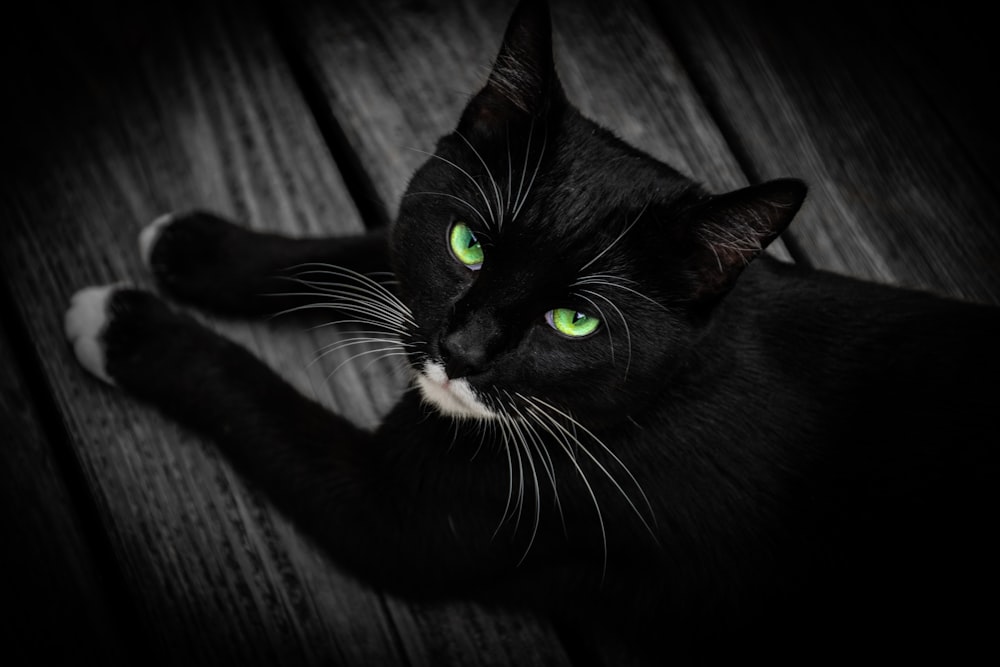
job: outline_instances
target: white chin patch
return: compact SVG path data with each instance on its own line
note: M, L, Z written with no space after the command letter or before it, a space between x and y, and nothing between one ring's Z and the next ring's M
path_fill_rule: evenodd
M495 418L496 414L483 404L465 379L452 380L448 378L441 363L427 361L417 376L417 384L424 400L439 410L442 414L454 417L485 420Z

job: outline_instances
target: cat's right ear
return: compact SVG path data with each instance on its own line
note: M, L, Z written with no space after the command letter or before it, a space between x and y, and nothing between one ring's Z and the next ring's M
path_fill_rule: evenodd
M511 17L498 54L486 85L472 98L463 113L458 128L460 132L496 132L511 124L545 115L554 101L562 99L562 91L555 73L552 51L551 22L548 3L540 0L521 0Z
M744 268L785 230L804 201L807 191L807 185L798 179L782 178L707 198L686 213L683 225L685 236L685 274L689 277L690 300L695 301L715 301L729 291Z

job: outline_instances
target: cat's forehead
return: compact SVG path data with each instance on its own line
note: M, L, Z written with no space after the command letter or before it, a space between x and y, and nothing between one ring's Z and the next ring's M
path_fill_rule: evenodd
M611 239L619 239L614 250L624 252L635 236L649 236L630 233L650 226L692 187L692 182L650 157L631 149L613 138L602 142L589 141L585 150L576 144L557 146L538 175L533 189L525 198L517 220L512 221L510 231L585 253L603 251ZM615 253L609 249L605 257L612 259Z
M599 126L577 114L570 114L555 126L528 125L487 137L453 135L450 152L473 177L462 184L481 190L476 201L496 200L497 218L511 231L554 240L567 239L589 231L605 233L632 223L638 212L654 205L662 208L692 188L694 183L667 165L630 146Z
M571 110L554 123L537 123L505 128L502 132L484 135L453 133L440 140L435 157L428 162L427 178L417 188L439 192L492 248L494 269L509 263L520 271L530 264L532 274L547 274L556 268L614 272L623 265L636 266L629 258L635 243L648 242L664 224L663 212L694 187L696 183Z

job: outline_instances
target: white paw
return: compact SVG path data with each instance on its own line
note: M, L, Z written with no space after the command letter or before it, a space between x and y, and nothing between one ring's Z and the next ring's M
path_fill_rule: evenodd
M154 246L166 227L174 221L177 216L177 213L169 213L159 217L141 230L138 240L140 255L144 265L148 268L151 268L150 260L152 250Z
M67 340L71 343L78 361L91 373L110 384L115 384L106 371L104 350L101 338L108 321L108 303L114 292L120 285L86 287L74 294L64 319L64 329Z

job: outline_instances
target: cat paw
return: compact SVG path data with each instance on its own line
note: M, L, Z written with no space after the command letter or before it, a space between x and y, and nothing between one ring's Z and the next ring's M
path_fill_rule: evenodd
M183 292L195 289L211 275L219 263L227 259L229 241L243 230L236 225L210 214L199 212L184 213L170 213L157 218L140 232L138 240L140 254L144 263L158 281L165 286Z
M138 242L141 258L162 289L177 298L202 307L225 312L239 310L233 303L241 299L249 281L247 264L252 264L255 253L252 232L227 220L208 213L195 211L186 213L172 213L157 218L140 232Z
M64 317L64 329L65 335L81 365L91 373L105 382L114 385L114 381L107 372L105 348L103 340L103 336L108 326L111 312L109 305L116 291L123 287L119 285L91 286L74 293Z
M194 321L174 311L154 294L119 283L85 288L73 295L64 317L64 332L80 364L96 377L112 385L127 385L149 374L153 367L170 363L165 357L167 351L178 346L187 331L194 325Z
M159 240L166 228L174 222L180 215L176 213L168 213L158 218L141 230L138 238L139 250L143 264L152 271L152 250Z

